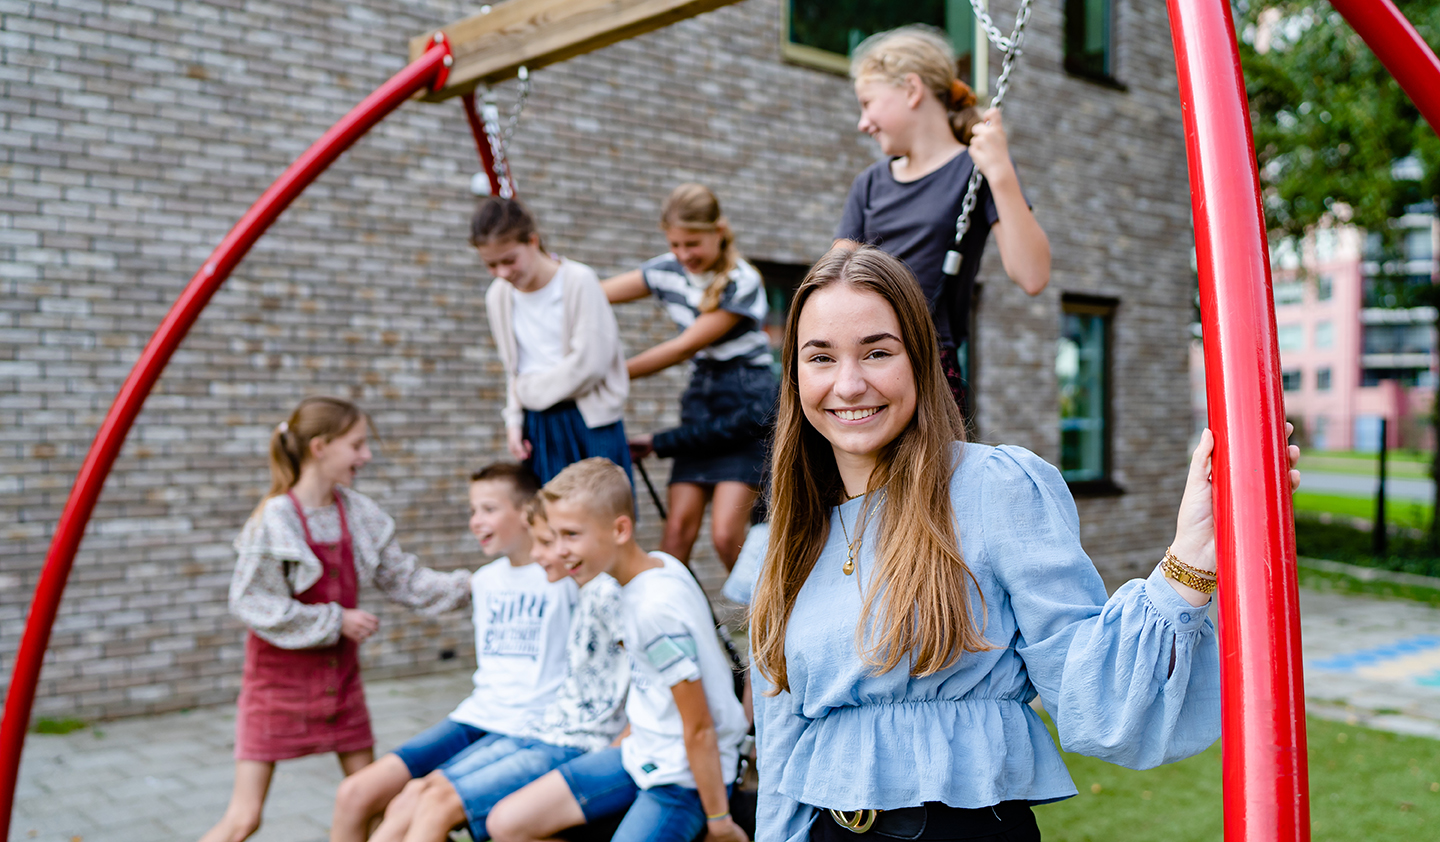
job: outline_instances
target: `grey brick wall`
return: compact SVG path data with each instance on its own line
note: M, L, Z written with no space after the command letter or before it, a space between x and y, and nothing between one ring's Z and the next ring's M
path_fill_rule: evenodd
M106 487L69 582L37 697L37 716L115 716L231 701L238 687L244 630L225 613L232 539L266 484L267 431L305 393L343 394L371 410L384 438L379 457L357 485L397 517L402 544L438 569L480 564L465 525L465 474L504 451L497 410L503 385L483 321L485 274L464 241L476 155L457 103L406 105L346 153L271 229L205 311L150 398ZM454 2L0 0L0 529L0 682L6 682L39 569L70 484L108 406L156 324L215 244L276 175L343 113L403 65L407 37L474 11ZM1170 537L1188 426L1185 357L1190 239L1181 133L1164 11L1126 0L1117 12L1123 93L1071 78L1060 71L1060 3L1039 3L1007 120L1021 174L1056 253L1052 290L1029 300L1003 278L994 248L987 259L980 327L981 438L1021 443L1058 460L1054 354L1061 291L1094 291L1121 299L1116 325L1116 475L1127 494L1080 502L1087 546L1110 578L1150 564ZM714 185L753 258L807 264L826 249L849 181L876 153L854 130L856 111L846 79L779 60L780 0L754 0L534 73L534 94L512 146L513 165L552 248L611 273L665 249L654 220L665 192L683 178ZM444 649L471 657L467 618L426 619L382 606L371 592L364 602L382 614L381 638L364 649L368 676L434 670ZM674 422L681 370L635 384L629 428L648 432ZM644 303L620 308L623 333L632 352L671 335L658 309ZM719 565L702 552L701 576L716 583ZM644 535L653 542L659 521L647 505Z

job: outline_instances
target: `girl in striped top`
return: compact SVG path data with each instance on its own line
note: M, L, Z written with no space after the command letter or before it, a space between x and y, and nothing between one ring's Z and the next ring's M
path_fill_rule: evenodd
M717 554L728 569L735 564L762 481L766 455L765 434L779 388L772 371L768 338L763 329L769 306L761 276L737 251L734 234L714 194L705 186L689 182L674 189L664 204L660 221L671 251L648 261L638 268L602 283L611 304L655 296L679 329L678 335L627 360L629 378L640 378L693 359L692 379L681 399L681 428L631 439L632 454L639 458L651 452L674 459L669 486L669 515L660 549L687 563L707 506L713 502L711 532ZM733 435L735 429L749 430L748 435Z

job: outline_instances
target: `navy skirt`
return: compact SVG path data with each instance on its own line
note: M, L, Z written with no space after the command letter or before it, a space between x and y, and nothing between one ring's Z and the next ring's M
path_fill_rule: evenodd
M566 401L542 411L526 410L524 414L524 436L531 443L532 453L526 464L539 478L543 485L570 464L591 457L606 457L623 468L634 483L629 447L622 421L592 429L586 426L584 419L573 401Z
M769 367L730 362L720 363L696 361L694 372L687 388L681 397L681 425L703 423L715 417L727 415L747 405L756 394L777 395L779 385ZM723 482L740 482L758 488L762 486L767 464L767 441L755 439L736 448L718 453L692 452L674 456L669 482L711 485Z

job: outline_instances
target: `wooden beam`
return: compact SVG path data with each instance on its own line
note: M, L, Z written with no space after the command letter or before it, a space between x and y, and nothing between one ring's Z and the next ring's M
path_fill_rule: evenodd
M445 88L424 97L435 102L464 93L482 83L493 84L515 76L522 65L532 70L600 48L736 2L740 0L506 0L490 6L489 11L442 26L455 57ZM420 56L437 31L433 30L410 40L411 61Z

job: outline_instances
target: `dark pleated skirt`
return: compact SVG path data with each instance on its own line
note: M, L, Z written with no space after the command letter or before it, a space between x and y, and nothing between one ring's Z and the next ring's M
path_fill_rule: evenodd
M607 458L624 468L634 482L629 448L622 421L592 429L588 427L574 402L566 401L542 411L526 410L524 416L525 437L531 443L532 453L527 465L539 478L543 485L567 466L583 459L593 457Z

